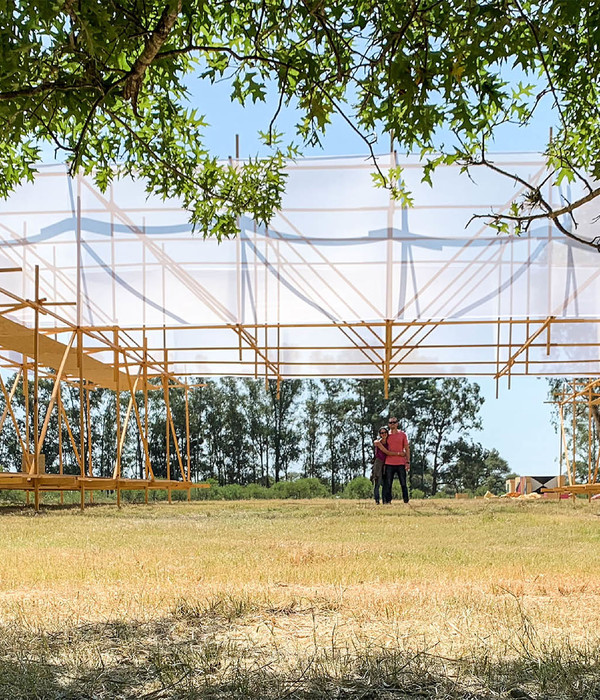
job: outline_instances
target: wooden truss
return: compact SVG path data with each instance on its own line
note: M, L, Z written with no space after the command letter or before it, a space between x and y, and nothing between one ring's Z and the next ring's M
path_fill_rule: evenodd
M568 485L542 490L547 492L556 493L587 494L590 499L592 495L600 493L599 469L600 465L600 379L572 379L568 391L565 386L555 398L559 413L561 445L561 473L566 473ZM578 418L580 427L583 416L587 423L587 442L585 476L582 481L582 446L578 439ZM579 446L579 460L576 452Z
M132 348L119 328L110 329L112 333L74 326L62 319L52 307L56 305L39 296L39 266L35 265L35 291L33 299L20 298L8 289L0 288L0 294L11 300L0 308L0 351L5 369L11 368L18 374L9 392L0 374L0 387L6 404L0 419L0 431L8 418L12 420L22 454L22 472L0 472L0 489L25 490L28 496L33 492L35 509L39 509L41 493L45 491L79 491L82 510L86 493L101 490L115 490L118 506L124 490L143 490L147 503L149 490L166 490L170 503L172 491L187 491L189 501L192 488L208 488L207 484L193 483L190 476L189 430L189 386L168 372L168 365L152 359L146 348ZM104 387L116 392L116 460L111 477L100 477L93 473L89 393L98 387ZM142 392L147 415L148 391L158 389L163 391L166 416L167 479L155 478L148 445L148 422L142 420L135 395ZM43 449L52 412L57 411L59 435L66 431L80 474L64 474L63 438L59 438L59 474L46 473ZM125 478L121 471L121 459L128 423L134 415L144 451L144 478ZM185 398L187 454L181 455L177 442L169 398L171 387L183 387ZM79 441L77 441L62 402L61 386L66 382L79 386ZM21 430L11 405L20 382L25 400L25 430ZM8 319L5 314L20 308L30 308L35 316L32 329ZM53 390L47 406L39 406L39 381L42 376L53 380ZM41 315L53 317L62 327L53 331L54 339L40 329ZM175 443L180 478L172 478L169 456L170 437ZM113 363L102 362L94 357L95 352L107 350L113 354ZM121 415L120 398L124 392L130 395L125 415ZM2 268L0 273L17 273L21 268ZM150 377L161 379L161 387L150 381ZM30 412L30 392L33 407ZM29 385L33 375L33 388Z

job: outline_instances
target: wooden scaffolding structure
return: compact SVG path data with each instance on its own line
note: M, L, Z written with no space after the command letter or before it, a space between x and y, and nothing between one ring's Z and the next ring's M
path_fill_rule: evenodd
M155 479L145 441L145 478L131 483L122 476L119 460L128 421L137 423L141 436L146 429L133 396L162 388L165 403L167 448L174 433L169 394L171 387L183 388L187 400L190 377L237 375L277 382L294 377L367 377L383 379L385 392L393 376L490 376L509 387L514 376L600 376L600 272L595 251L568 240L546 221L526 236L499 236L484 223L465 233L474 211L507 211L518 193L510 182L484 174L480 183L461 176L459 167L440 168L433 188L409 211L372 185L373 164L360 158L298 160L289 166L289 185L284 204L267 228L241 218L238 238L220 243L195 239L179 202L148 197L142 185L127 178L113 181L103 193L88 176L71 178L63 167L48 167L0 208L0 302L0 368L18 371L24 387L41 376L51 377L57 386L47 410L61 411L60 382L75 383L81 395L80 435L85 434L87 391L98 385L130 396L128 407L117 419L117 458L112 477L101 484L90 465L90 447L69 437L80 470L77 476L45 474L40 461L48 418L28 417L28 435L20 437L25 469L18 475L0 474L0 488L17 483L34 491L68 487L82 492L102 488L191 489L189 455L176 454L180 478ZM547 202L563 195L546 176L544 158L530 154L505 154L499 162L546 190ZM407 186L416 193L422 185L422 162L410 157L401 164ZM400 165L396 152L378 158L382 168ZM2 420L12 419L6 386L7 409Z
M127 343L120 329L114 327L109 334L90 327L74 326L61 317L55 309L70 303L49 301L39 293L39 266L35 265L34 298L20 298L8 289L0 287L0 296L9 300L0 306L0 354L3 370L15 370L17 376L9 391L1 374L0 385L5 404L0 420L0 431L8 418L12 421L22 453L21 472L0 472L0 489L25 491L28 498L33 492L35 509L40 508L40 494L46 491L76 491L80 493L80 506L84 509L86 493L102 490L114 491L119 506L122 491L142 490L147 503L149 490L165 490L170 503L172 491L186 491L189 501L193 488L207 488L208 484L193 482L190 474L189 393L190 386L171 374L167 364L154 361L146 346L136 348ZM94 473L90 423L90 392L99 387L110 389L116 393L116 458L112 475L105 478ZM163 391L166 421L167 478L156 478L150 457L147 415L148 391ZM128 423L134 415L144 452L144 478L127 478L122 475L121 459ZM186 454L182 455L177 441L169 397L172 387L183 388L185 399ZM59 429L58 473L46 473L43 449L52 412L57 412ZM62 402L62 383L74 383L79 389L79 441ZM79 474L65 474L61 434L63 428L68 435L71 448L79 469ZM25 411L25 430L21 431L12 403L20 383L23 391ZM25 308L31 309L34 317L33 328L11 321L6 315ZM50 378L54 384L48 406L39 406L39 378ZM171 437L174 442L179 470L178 478L171 474L169 448ZM40 328L41 315L52 317L60 326L49 332ZM100 362L93 354L108 350L113 354L113 363ZM145 408L143 421L135 398L141 392ZM122 394L130 394L125 414L121 416L121 398ZM0 275L22 272L21 268L0 268Z
M555 397L555 402L558 408L560 427L561 453L560 457L561 473L565 474L567 483L563 486L542 490L551 493L568 493L574 495L586 495L590 498L600 492L599 468L600 464L600 378L573 378L569 383L569 387L564 386ZM583 432L587 433L587 445L582 445L577 436ZM585 425L585 429L581 431L582 421Z

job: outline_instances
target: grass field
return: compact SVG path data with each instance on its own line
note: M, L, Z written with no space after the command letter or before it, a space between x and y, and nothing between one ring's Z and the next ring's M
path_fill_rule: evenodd
M36 516L29 510L0 508L2 539L0 563L0 697L5 698L429 698L600 698L600 505L578 502L421 501L378 508L369 502L317 501L196 502L192 504L101 506L85 509L49 509Z

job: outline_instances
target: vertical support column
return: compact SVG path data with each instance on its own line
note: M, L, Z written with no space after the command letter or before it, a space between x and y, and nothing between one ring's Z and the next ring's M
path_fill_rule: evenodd
M572 382L572 475L572 483L575 484L576 482L576 419L577 418L576 379L574 378Z
M29 396L28 357L23 357L23 389L25 408L25 430L24 441L26 450L25 459L27 465L27 469L29 472L29 456L31 452L30 443L30 415Z
M148 444L149 427L148 414L149 409L148 390L148 343L145 330L144 328L143 341L143 381L144 403L144 438L147 446ZM145 477L147 481L150 477L148 462L145 465ZM148 484L146 484L144 496L145 498L145 503L148 504Z
M59 387L57 397L58 425L58 438L59 442L58 446L59 466L59 474L63 476L64 472L62 438L62 414L63 410L62 401L62 393L60 379L56 379L59 381ZM60 502L62 506L64 503L64 494L61 489L60 496Z
M563 427L563 409L562 404L559 404L559 418L560 422L559 439L559 477L558 486L562 486L563 482L562 478L563 474L564 459L563 436L564 432Z
M25 436L24 440L25 450L23 460L28 473L30 470L30 456L31 452L30 445L30 422L28 372L28 359L25 355L23 358L23 385L25 408ZM27 254L28 246L24 245L21 247L22 255L21 266L24 274L22 276L22 298L26 298L28 293L27 286ZM23 241L27 240L27 223L23 222ZM26 502L28 506L30 502L30 491L26 490Z
M495 398L498 399L499 397L499 383L500 361L500 344L501 326L500 317L498 316L497 328L496 339L496 365L495 388Z
M33 352L34 372L34 389L33 412L33 461L34 483L34 502L36 512L39 511L40 501L39 479L40 477L39 458L40 446L38 445L39 435L39 306L40 302L39 291L39 265L35 265L35 289L34 334L34 348Z
M389 397L389 379L392 350L392 337L393 323L391 319L386 319L385 324L385 347L384 378L384 397L387 401Z
M165 405L165 428L166 450L166 460L167 480L171 481L170 448L170 427L169 423L170 417L170 402L169 389L168 366L168 353L165 340L164 353L164 363L163 386ZM167 490L168 502L172 504L172 497L170 484L168 484Z
M259 267L258 260L258 245L256 221L253 222L253 254L254 276L254 287L256 298L256 303L253 308L253 315L252 320L254 324L253 332L254 346L254 378L258 380L258 354L257 350L258 346L258 313L258 271Z
M80 506L82 511L85 506L85 487L84 483L85 473L85 456L86 452L85 443L85 392L83 374L83 341L81 328L78 325L77 332L77 361L79 373L79 418L80 440L80 474L81 478L80 485Z
M241 324L243 320L242 315L242 306L243 302L242 293L242 275L241 252L240 218L239 215L236 219L236 223L238 234L236 237L236 295L237 317L237 323ZM239 168L239 134L235 134L235 157L236 161L235 168ZM239 333L240 349L240 362L241 360L241 332Z
M84 425L83 402L83 352L81 327L82 317L82 267L81 226L81 183L80 178L77 178L76 231L76 265L77 269L76 286L77 347L77 361L79 372L80 433L80 472L81 476L80 487L80 507L83 512L85 505L85 487L83 479L85 476L85 446Z
M280 327L278 319L277 332L277 366L276 389L276 397L279 402L280 398L281 373L280 363L280 350L281 346L280 333ZM278 303L278 316L279 314L279 301Z
M569 485L573 485L572 474L569 456L567 436L566 431L564 409L564 403L562 400L559 406L559 413L561 429L562 446L561 455L564 455L568 478ZM564 400L564 393L563 398Z
M509 347L508 352L508 357L511 358L512 356L512 348L513 320L512 315L509 320L509 334L508 343ZM509 391L511 388L511 371L512 365L510 361L507 364L507 387ZM511 287L511 300L512 298L512 285ZM512 250L512 244L511 246L511 252ZM510 239L512 242L513 238ZM512 302L511 305L512 308Z
M116 483L117 505L120 509L120 491L119 482L121 474L121 426L120 403L120 383L119 360L119 345L118 328L113 328L113 341L114 349L113 364L115 384L116 406L116 459L115 467L113 473Z
M87 451L88 457L88 473L89 477L93 477L92 448L91 412L91 399L90 395L91 389L87 386L85 390L86 406ZM89 497L90 503L94 503L94 496L93 491L90 490Z
M30 449L30 421L29 398L28 360L25 356L23 359L23 389L25 409L25 433L24 437L25 451L23 457L24 465L28 473L30 466L29 462L31 450ZM30 505L30 491L26 490L26 504Z
M587 405L588 409L588 484L592 483L592 390L591 386L588 386L588 401ZM591 493L588 493L588 501L591 502Z
M190 441L190 432L189 409L189 388L186 382L184 389L185 403L185 416L186 438L186 458L187 480L189 483L191 480L191 464ZM188 485L188 502L191 501L191 491Z

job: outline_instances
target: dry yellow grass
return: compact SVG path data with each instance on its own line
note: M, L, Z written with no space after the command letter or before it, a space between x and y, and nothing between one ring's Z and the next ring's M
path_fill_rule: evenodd
M235 657L238 681L243 668L251 681L276 672L279 678L314 678L317 665L322 677L356 676L358 666L376 658L386 665L400 658L425 664L418 674L440 663L473 660L468 678L477 676L473 668L483 668L490 688L502 658L516 666L525 660L572 659L592 658L600 646L600 506L586 503L430 501L379 507L366 502L337 501L253 501L115 507L101 506L85 510L52 510L35 517L29 510L2 514L2 556L0 560L0 618L5 631L18 630L21 649L51 648L50 656L82 683L80 669L103 668L118 658L149 660L148 654L188 651L175 663L152 660L153 678L138 681L123 696L139 694L141 689L179 697L183 682L176 673L165 682L165 668L194 667L185 677L190 697L206 697L196 678L228 677ZM266 693L254 686L247 693Z

